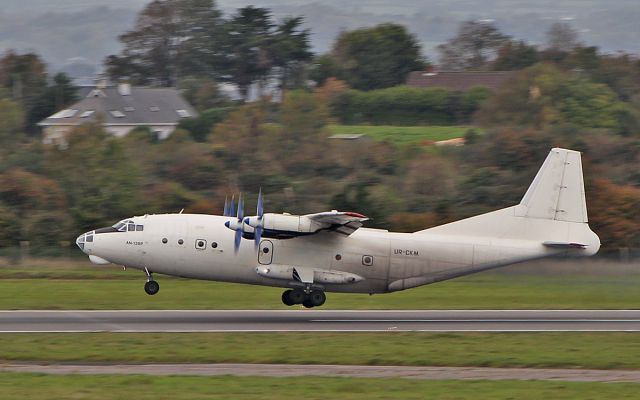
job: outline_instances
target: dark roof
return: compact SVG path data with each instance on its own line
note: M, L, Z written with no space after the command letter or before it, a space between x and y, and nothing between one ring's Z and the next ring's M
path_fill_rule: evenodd
M93 90L84 98L67 108L41 121L38 125L76 125L95 120L100 116L106 125L129 125L159 125L176 124L182 118L186 116L197 116L196 111L186 102L177 89L171 88L159 88L131 87L128 95L121 95L117 86Z
M421 71L414 71L409 74L406 84L410 86L424 88L432 88L439 87L454 91L459 91L464 92L475 86L483 86L495 91L501 87L505 82L514 76L515 71L484 71L480 72L454 71L433 72Z

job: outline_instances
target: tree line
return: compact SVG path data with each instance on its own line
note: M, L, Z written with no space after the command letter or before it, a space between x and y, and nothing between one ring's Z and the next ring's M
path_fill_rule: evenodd
M121 37L132 44L106 63L114 77L126 75L142 84L177 84L200 112L200 118L185 119L167 141L157 142L144 127L123 138L111 137L97 124L80 126L70 134L68 149L43 146L35 135L34 122L74 101L74 89L65 75L50 76L38 55L9 52L0 58L0 246L11 249L24 239L46 251L63 241L70 242L80 233L135 214L178 211L220 213L226 195L243 191L250 200L262 186L269 211L308 212L334 208L358 210L374 218L370 226L405 231L413 231L517 203L550 148L558 145L583 151L590 222L606 246L640 247L637 206L640 201L640 175L637 168L640 157L640 60L627 54L606 55L568 35L551 34L544 49L508 38L489 23L472 22L444 45L442 55L460 62L450 68L486 70L508 68L518 70L515 78L494 94L481 87L462 94L438 89L413 89L402 86L404 73L430 64L406 28L387 24L340 33L332 50L327 55L288 57L296 51L310 52L300 17L275 22L269 10L247 6L224 18L211 1L157 0L144 9L134 29ZM462 148L442 148L371 141L352 142L329 140L329 124L342 121L347 123L440 124L463 123L482 127L484 134L470 128ZM273 77L286 89L281 101L234 102L219 91L219 82L263 82ZM486 40L470 41L477 27L488 33ZM398 42L398 57L390 49ZM221 42L211 43L214 33Z

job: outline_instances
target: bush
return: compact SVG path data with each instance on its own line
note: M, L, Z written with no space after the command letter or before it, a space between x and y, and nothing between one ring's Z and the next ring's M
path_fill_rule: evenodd
M405 86L397 86L390 88L370 91L366 92L354 90L347 91L335 97L331 103L332 113L344 124L360 124L365 123L383 125L447 125L467 122L478 107L480 103L490 96L490 91L485 88L477 87L461 95L442 88L436 88L424 89Z
M223 121L228 112L233 108L229 107L225 107L223 108L212 108L204 111L197 117L182 119L178 125L178 128L182 128L189 132L191 136L195 141L202 142L206 141L207 137L217 123Z

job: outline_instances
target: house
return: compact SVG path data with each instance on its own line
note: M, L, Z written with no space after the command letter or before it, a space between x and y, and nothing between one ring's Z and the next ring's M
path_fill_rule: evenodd
M473 87L480 86L486 87L492 91L496 91L505 83L515 75L516 71L443 71L439 72L433 71L414 71L409 74L406 83L408 86L420 88L443 88L457 92L465 92Z
M54 114L38 123L42 127L44 144L66 145L66 135L76 126L89 122L100 121L106 131L118 137L122 137L126 135L132 130L139 127L147 127L161 139L165 139L171 134L182 118L194 117L198 114L186 101L176 88L159 88L133 87L128 83L121 83L116 86L107 86L103 79L96 86L88 92L84 98L69 107Z

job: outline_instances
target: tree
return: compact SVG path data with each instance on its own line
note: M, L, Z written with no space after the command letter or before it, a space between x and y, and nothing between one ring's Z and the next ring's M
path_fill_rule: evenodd
M498 71L503 71L520 70L535 64L540 60L540 56L535 46L528 45L528 44L521 40L519 41L509 41L498 49L496 58L493 62L492 69Z
M361 90L367 90L390 87L403 83L410 71L424 69L426 61L421 54L420 47L415 36L409 33L403 25L386 23L369 28L358 29L341 33L334 44L330 54L334 62L332 68L338 68L339 70L337 78L345 80L350 87ZM327 76L320 76L321 81Z
M323 54L315 57L314 58L310 69L309 78L316 83L317 86L323 86L327 80L332 78L338 80L343 81L342 76L342 71L333 57L329 54Z
M269 9L248 6L238 10L227 24L228 44L227 42L229 80L237 85L243 98L247 98L250 85L257 80L263 80L274 65L270 52L272 44L272 31L274 27Z
M477 21L467 21L460 24L457 35L445 43L438 46L438 50L440 53L440 68L444 70L484 70L488 68L490 63L495 57L498 51L509 39L509 37L501 33L493 23Z
M108 74L112 77L129 77L134 83L143 84L153 83L163 86L174 86L179 77L193 75L217 77L220 71L218 67L223 58L219 42L222 25L221 15L213 0L154 0L145 7L139 15L134 29L120 36L119 40L125 45L120 55L110 55L105 62Z
M599 178L587 181L592 190L588 190L589 218L594 230L601 236L604 246L611 247L628 247L637 248L640 244L640 236L637 228L640 223L640 215L637 211L637 205L640 201L640 189L632 186L617 185L605 179Z
M191 77L180 80L178 87L182 92L184 98L200 112L213 108L229 106L233 104L232 100L231 100L215 81L205 78L197 78Z
M127 149L121 139L109 136L98 124L84 124L70 133L68 149L48 148L46 168L50 175L63 188L67 208L74 221L76 232L111 224L124 216L140 214L146 211L140 190L142 177L137 158L128 156ZM141 153L138 146L135 153Z
M554 125L565 123L587 128L604 128L621 133L627 133L629 127L634 123L628 105L620 101L612 90L604 84L595 83L584 77L562 71L553 65L537 65L521 71L513 81L506 85L494 96L483 104L478 114L478 118L481 123L491 126L507 125L543 128Z
M72 83L71 79L65 73L59 73L54 76L52 84L46 87L44 91L35 101L29 117L31 123L36 123L61 110L77 100L77 88Z
M568 23L564 22L557 22L552 24L546 34L547 40L547 45L548 49L559 52L563 52L567 53L579 46L577 31Z
M39 100L44 93L47 87L47 74L45 65L38 55L34 53L18 54L12 51L8 51L0 60L0 85L6 88L10 91L13 100L21 104L25 113L25 120L30 131L33 131L34 124L39 121L42 113L39 109Z
M303 69L305 65L311 58L309 39L310 33L308 29L301 29L303 21L303 17L290 17L283 20L277 27L273 35L273 42L270 51L274 66L280 78L280 85L282 89L300 87Z
M20 137L22 129L24 125L24 114L21 107L17 103L7 99L0 99L0 153L7 151L12 151L12 144Z

